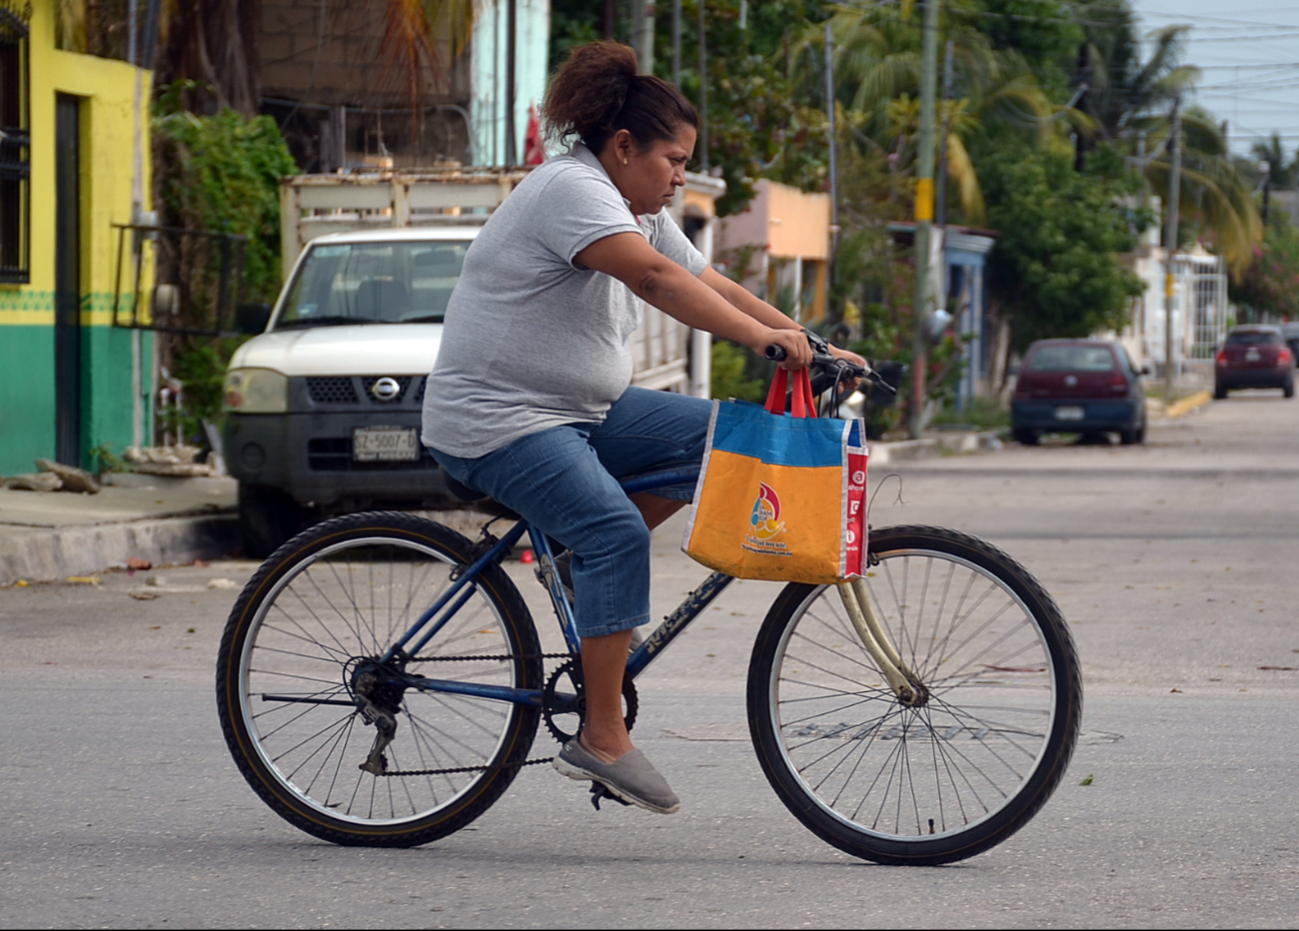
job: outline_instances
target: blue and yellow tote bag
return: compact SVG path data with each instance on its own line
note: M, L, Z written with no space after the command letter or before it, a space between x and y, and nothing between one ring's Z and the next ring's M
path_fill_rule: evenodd
M806 370L794 374L793 413L784 413L785 373L779 369L766 407L744 402L715 402L710 422L707 447L681 549L708 567L739 578L826 584L861 576L866 545L865 493L867 453L862 420L816 419Z

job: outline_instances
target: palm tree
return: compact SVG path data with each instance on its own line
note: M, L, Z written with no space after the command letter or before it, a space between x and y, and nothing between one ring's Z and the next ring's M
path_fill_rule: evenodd
M1267 162L1269 183L1274 190L1290 190L1299 185L1299 150L1297 150L1293 159L1287 164L1279 133L1274 131L1268 143L1255 143L1252 149L1253 154L1259 162Z
M830 20L837 100L848 112L857 143L889 152L890 163L896 171L911 172L918 140L921 37L920 23L908 16L908 10L886 5L866 7L837 6ZM956 187L966 219L975 225L983 221L983 201L968 141L1006 133L1045 136L1055 132L1056 116L1080 117L1052 103L1020 57L995 50L979 30L951 22L948 28L961 95L939 104L936 116L940 142L946 153L948 175ZM824 81L818 63L824 59L824 27L808 27L796 45L801 79L808 93Z

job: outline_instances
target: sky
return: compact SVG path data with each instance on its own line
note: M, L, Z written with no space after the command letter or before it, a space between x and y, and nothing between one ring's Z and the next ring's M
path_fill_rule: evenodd
M1192 26L1185 42L1183 63L1200 67L1202 74L1190 103L1205 107L1220 121L1227 120L1232 153L1248 154L1254 142L1266 142L1272 132L1280 132L1283 151L1292 159L1299 148L1299 0L1241 0L1234 6L1227 0L1130 0L1145 32L1176 23Z

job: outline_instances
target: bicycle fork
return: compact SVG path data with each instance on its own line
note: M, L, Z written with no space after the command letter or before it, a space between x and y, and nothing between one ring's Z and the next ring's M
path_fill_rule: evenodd
M886 680L902 704L911 707L921 707L927 703L930 694L917 675L907 666L880 620L864 581L857 579L837 585L846 611L864 646L874 659Z

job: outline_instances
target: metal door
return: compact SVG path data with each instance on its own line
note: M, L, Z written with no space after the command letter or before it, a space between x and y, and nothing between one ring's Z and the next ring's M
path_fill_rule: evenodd
M80 101L76 97L60 94L56 101L56 226L55 261L55 408L56 460L71 465L80 465L81 353L80 315L81 293L80 152L79 137Z

